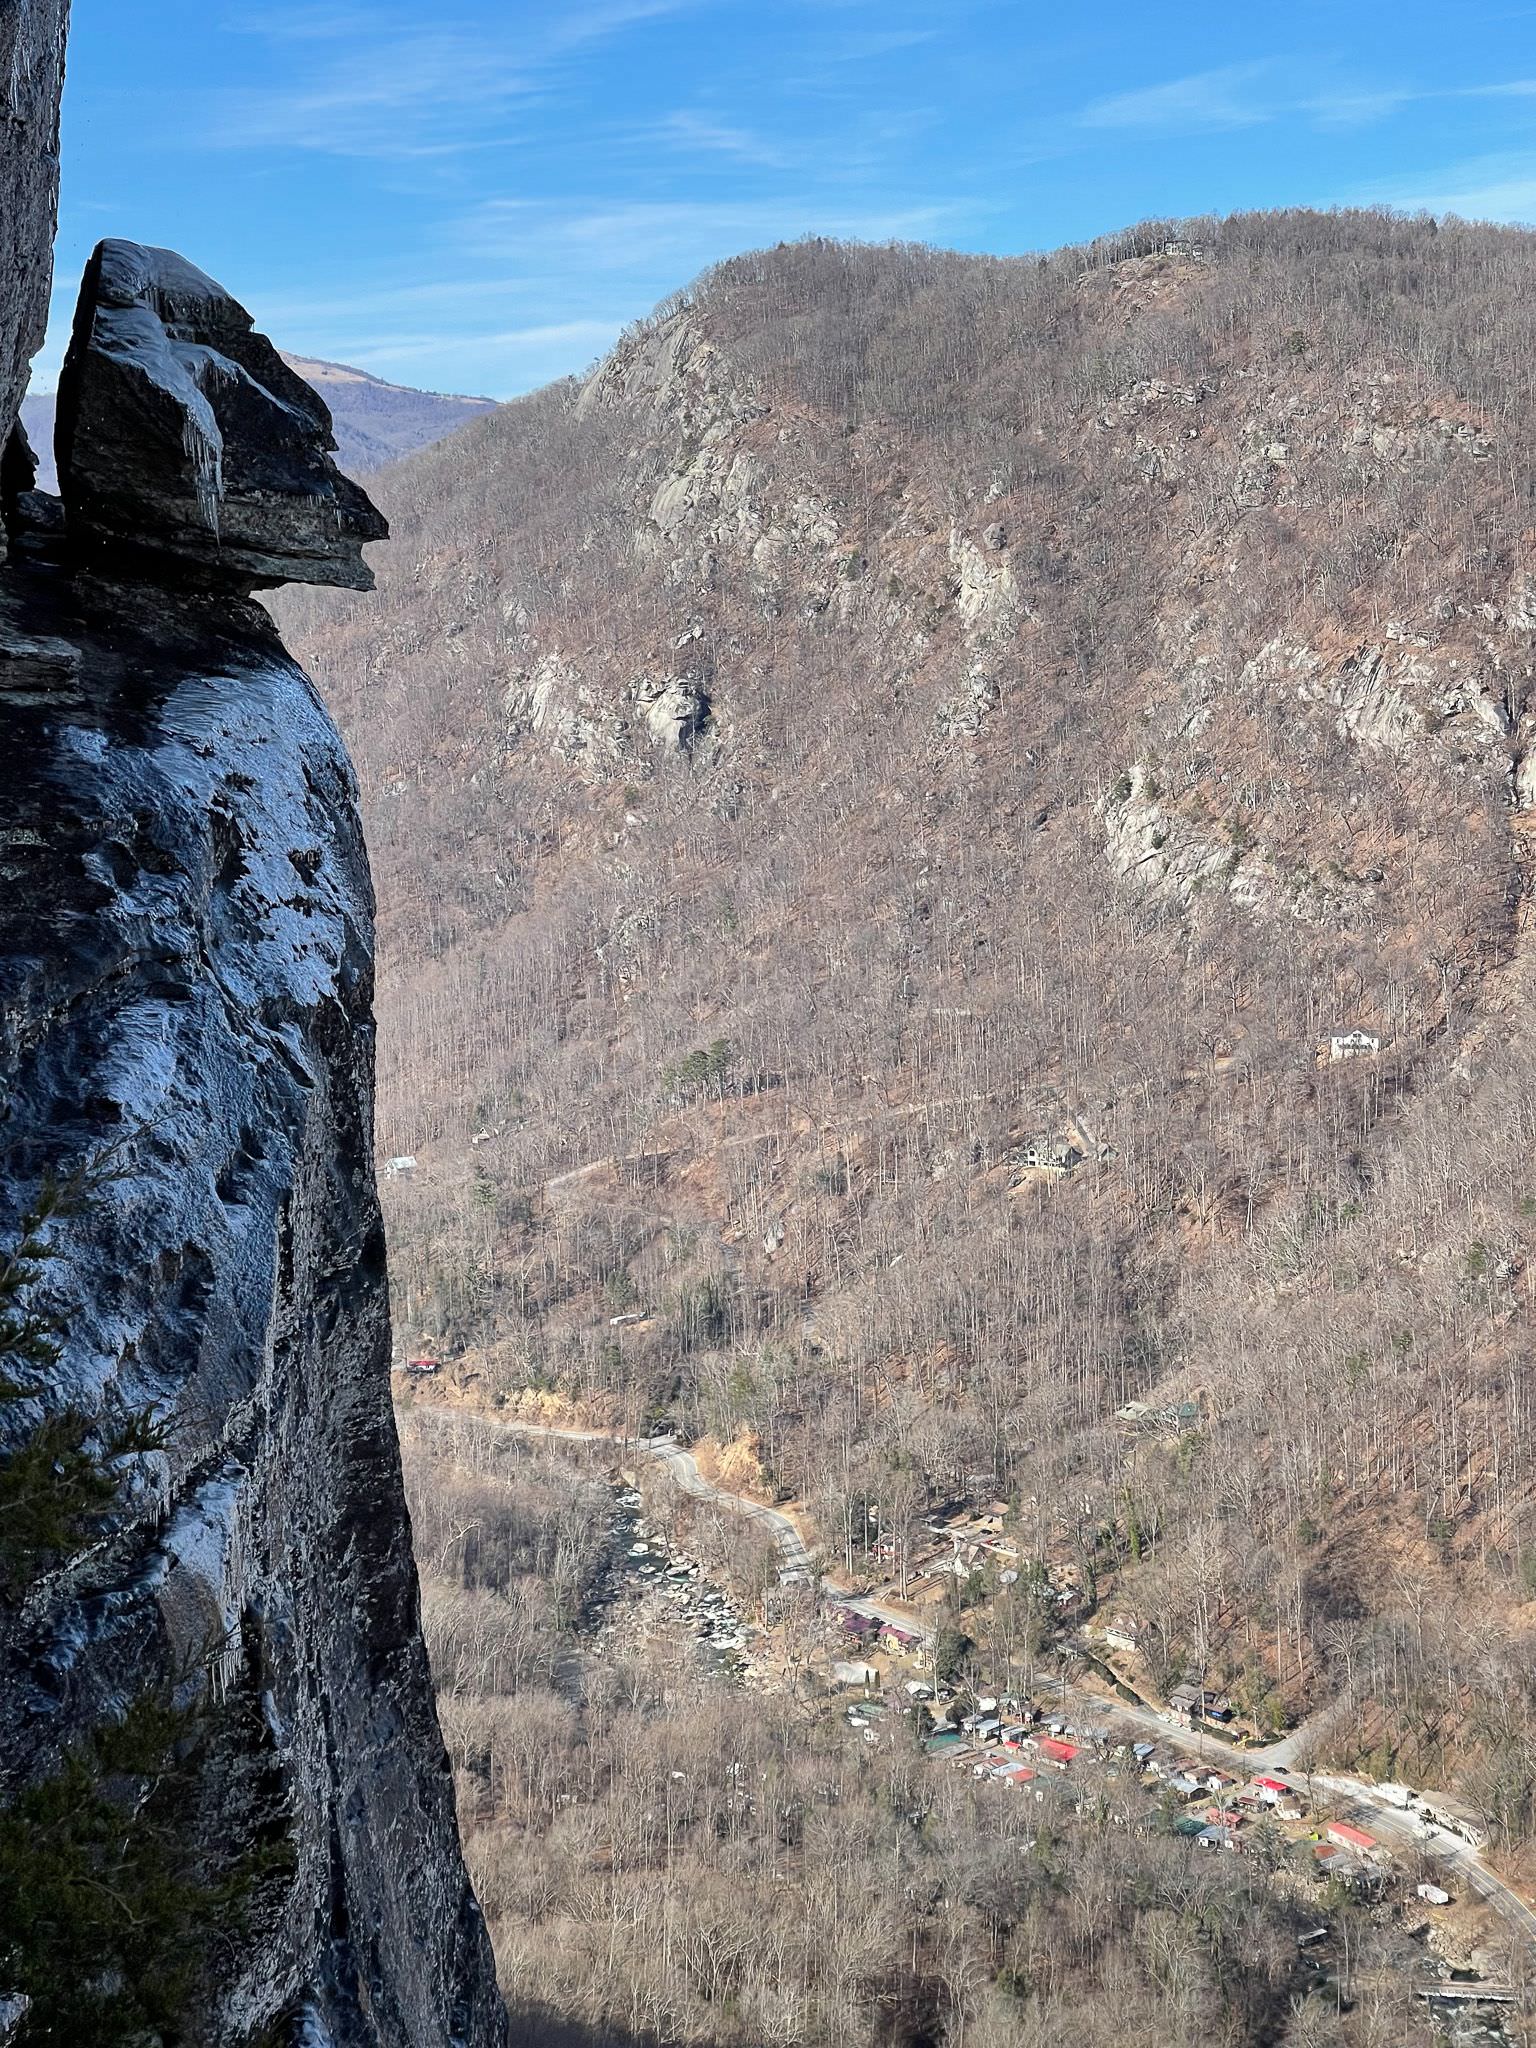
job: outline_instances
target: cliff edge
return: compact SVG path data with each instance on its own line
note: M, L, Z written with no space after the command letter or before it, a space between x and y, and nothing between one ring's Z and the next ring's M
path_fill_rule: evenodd
M323 706L248 592L294 575L367 586L360 546L384 525L329 460L329 416L214 282L167 252L112 242L93 259L72 352L59 441L65 503L33 492L20 440L8 443L4 496L11 557L0 571L0 870L0 1894L0 2040L306 2043L307 2048L494 2048L506 2035L489 1943L460 1858L449 1767L435 1718L388 1387L387 1268L373 1172L372 896L350 763ZM5 20L15 79L53 79L53 104L0 142L0 444L7 442L46 290L62 11L25 3Z

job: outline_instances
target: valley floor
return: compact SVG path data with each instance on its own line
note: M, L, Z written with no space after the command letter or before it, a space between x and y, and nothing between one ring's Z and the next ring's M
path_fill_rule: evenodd
M1402 2024L1441 2025L1434 1992L1504 2012L1536 1959L1536 1915L1472 1845L1364 1781L1318 1768L1311 1725L1268 1744L1237 1745L1064 1675L1039 1706L1009 1699L990 1717L967 1690L936 1679L938 1633L906 1604L871 1598L821 1580L802 1514L758 1502L710 1477L696 1454L668 1437L632 1438L601 1430L533 1424L433 1407L416 1391L401 1414L409 1443L434 1434L433 1470L451 1485L461 1463L515 1472L524 1458L551 1484L547 1453L560 1453L568 1484L619 1500L608 1543L589 1562L596 1602L574 1618L548 1673L578 1752L592 1747L591 1691L605 1696L623 1666L626 1698L644 1701L647 1669L671 1674L636 1727L678 1757L665 1780L689 1807L697 1795L696 1715L707 1710L742 1732L760 1715L792 1711L795 1744L854 1771L847 1790L880 1778L902 1755L923 1815L942 1810L977 1846L1012 1839L1028 1859L1047 1833L1068 1860L1095 1811L1138 1840L1163 1843L1199 1873L1260 1897L1300 1930L1289 2009L1305 2012L1325 1983L1338 2003L1381 2005L1365 1955L1384 1942L1414 1964ZM450 1620L445 1720L458 1757L472 1859L492 1902L501 1895L510 1843L551 1853L565 1828L540 1829L527 1808L536 1786L509 1779L490 1703L465 1697L457 1633ZM635 1760L609 1740L600 1793L587 1757L578 1773L587 1789L558 1795L587 1811L612 1910L620 1910L616 1841L605 1836ZM743 1554L726 1550L704 1567L712 1517L766 1538L772 1571L756 1555L758 1599L728 1581ZM877 1652L881 1669L847 1662L846 1615L902 1631L898 1653ZM505 1944L510 1996L539 1938L487 1906ZM734 2040L721 2018L680 2031L666 1999L646 2024L658 2039L676 2038ZM804 2017L804 2039L860 2038L852 2013L830 2034L824 2014ZM581 2000L572 1978L544 1989L546 2018ZM742 1775L742 1756L714 1745L726 1792ZM813 1616L764 1621L809 1587ZM429 1567L429 1621L434 1611L440 1552ZM615 1468L642 1490L612 1494ZM679 1513L687 1536L660 1536ZM749 1970L751 1938L742 1932L741 1968ZM1425 1905L1417 1886L1452 1902ZM1264 2029L1234 2040L1279 2038Z

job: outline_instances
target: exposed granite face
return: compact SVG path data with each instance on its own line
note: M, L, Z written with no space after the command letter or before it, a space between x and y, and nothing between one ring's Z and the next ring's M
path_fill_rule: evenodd
M30 359L44 340L50 290L59 170L59 120L69 0L5 0L0 7L0 449L4 448L28 381ZM0 560L5 556L4 535L0 533Z
M350 766L329 718L247 590L286 578L364 583L359 548L383 523L328 464L329 417L219 289L179 259L118 244L97 266L69 413L75 532L9 435L48 300L66 0L0 0L0 498L14 544L0 587L0 1252L47 1179L97 1169L78 1207L54 1222L40 1298L64 1335L59 1359L28 1365L30 1397L0 1401L0 1461L55 1414L156 1419L162 1446L119 1460L117 1500L84 1547L0 1588L0 1801L53 1772L64 1752L146 1692L205 1706L185 1838L214 1874L248 1846L285 1846L251 1894L249 1919L208 1958L186 2040L204 2048L260 2039L305 2048L500 2048L507 2034L488 1942L459 1854L450 1772L435 1717L389 1393L387 1274L372 1158L372 898ZM24 1984L0 1983L0 2039L18 2025Z
M336 470L330 412L223 288L175 252L112 239L99 244L87 268L58 393L55 439L60 485L73 552L90 566L128 564L139 571L244 591L293 581L372 588L361 545L386 536L387 526L361 489Z
M167 1681L220 1698L221 1763L204 1790L208 1840L237 1838L259 1801L291 1839L297 1862L228 1964L196 2039L222 2045L275 2023L280 2039L349 2048L494 2048L505 2036L488 1942L460 1860L449 1770L435 1719L389 1395L385 1258L372 1158L372 901L351 770L331 721L257 605L235 598L78 578L32 541L0 575L0 871L0 1245L43 1176L110 1154L112 1175L61 1225L45 1285L69 1332L44 1400L108 1415L156 1407L166 1418L166 1451L140 1455L103 1540L35 1585L19 1612L0 1603L0 1784L47 1769L68 1741L148 1683ZM9 1406L0 1426L23 1431L38 1419Z

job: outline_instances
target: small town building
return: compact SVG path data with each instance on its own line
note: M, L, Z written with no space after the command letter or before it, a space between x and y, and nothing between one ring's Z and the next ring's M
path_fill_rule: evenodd
M1360 1856L1374 1856L1381 1853L1378 1841L1367 1832L1342 1821L1330 1821L1327 1825L1325 1831L1327 1841L1339 1848Z
M1373 1056L1380 1052L1381 1040L1378 1034L1356 1027L1340 1027L1329 1034L1327 1042L1329 1059L1333 1062Z
M1062 1175L1072 1172L1086 1158L1081 1148L1068 1139L1042 1134L1035 1134L1025 1140L1018 1151L1017 1162L1021 1169L1044 1171Z

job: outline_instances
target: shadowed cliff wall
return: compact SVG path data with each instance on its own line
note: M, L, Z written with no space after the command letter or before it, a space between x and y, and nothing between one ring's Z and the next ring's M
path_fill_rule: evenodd
M59 1417L79 1416L110 1496L68 1542L53 1540L0 1585L0 1815L136 1702L153 1699L186 1718L175 1765L187 1779L177 1850L214 1881L255 1861L216 1947L196 1955L180 2039L306 2043L308 2048L496 2048L506 2034L487 1938L460 1859L449 1770L434 1714L391 1408L385 1253L372 1167L372 898L349 761L317 694L248 597L74 559L55 507L37 501L16 522L0 600L0 1256L49 1183L75 1184L75 1200L43 1229L47 1252L22 1300L30 1324L57 1332L57 1354L15 1369L0 1407L0 1478ZM0 136L0 432L12 422L47 299L64 7L23 2L0 15L0 92L12 95ZM0 1925L0 2038L44 2038L8 1994L33 1992ZM104 1788L130 1816L143 1789L131 1775Z

